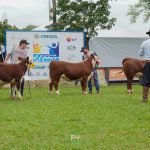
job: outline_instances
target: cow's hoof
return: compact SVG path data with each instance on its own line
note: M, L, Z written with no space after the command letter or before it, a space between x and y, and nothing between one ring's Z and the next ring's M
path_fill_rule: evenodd
M133 92L134 94L133 89L131 89L127 91L129 94L133 94Z
M86 91L81 92L85 95L87 95L89 93Z
M148 102L148 99L144 99L146 98L142 99L141 103L142 102Z
M11 99L14 100L16 99L16 96L11 96Z
M49 93L51 96L53 92L51 91L49 91Z
M132 95L134 93L132 89L131 92Z
M22 96L18 96L19 101L20 100L23 100L23 97Z
M60 95L59 90L57 90L56 93L58 95Z

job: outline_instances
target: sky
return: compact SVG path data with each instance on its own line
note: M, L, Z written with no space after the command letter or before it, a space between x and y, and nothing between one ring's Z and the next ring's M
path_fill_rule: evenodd
M48 11L49 5L48 0L0 0L0 21L2 21L2 17L4 13L4 11L7 15L8 20L9 24L14 25L15 25L20 28L22 28L30 24L37 25L37 26L44 25L48 25L49 23L49 13L48 15L49 9ZM136 3L139 0L119 0L115 1L115 0L110 2L111 8L111 16L117 18L117 20L116 25L112 28L111 32L105 31L98 31L99 35L104 36L114 36L115 33L117 37L117 35L120 36L134 36L144 37L147 35L145 34L150 28L150 21L147 23L143 23L142 17L139 18L135 24L130 24L130 21L128 16L127 15L128 9L128 5Z

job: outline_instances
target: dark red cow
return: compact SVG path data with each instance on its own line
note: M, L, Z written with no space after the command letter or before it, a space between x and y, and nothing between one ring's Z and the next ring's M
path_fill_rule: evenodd
M88 59L82 62L78 63L73 63L61 61L52 61L50 64L50 74L49 72L50 79L50 83L49 85L50 89L50 93L52 93L52 90L54 84L54 86L56 91L56 95L57 93L59 96L59 92L58 85L59 81L62 76L69 79L70 80L76 80L80 79L81 80L82 92L87 95L86 86L88 78L90 75L96 63L96 57L94 55L90 55L92 56L88 58Z
M27 70L29 62L29 57L23 58L19 58L21 57L17 58L22 62L20 62L17 64L9 64L1 63L0 66L0 78L1 84L5 84L10 83L16 86L17 86L18 98L21 99L22 99L20 92L20 82L22 78Z
M124 58L122 62L124 74L126 75L127 79L127 87L128 93L133 93L132 85L133 79L137 73L143 73L143 69L145 64L145 61L143 60L131 58L125 58L125 60Z

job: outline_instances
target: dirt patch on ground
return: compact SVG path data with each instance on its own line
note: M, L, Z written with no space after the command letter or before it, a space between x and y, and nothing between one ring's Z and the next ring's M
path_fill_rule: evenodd
M49 88L49 80L33 80L35 81L29 80L31 81L25 81L25 86L26 88L29 84L31 88L40 87L45 87ZM68 86L75 86L75 82L74 81L70 82L66 81L63 79L61 79L59 85Z

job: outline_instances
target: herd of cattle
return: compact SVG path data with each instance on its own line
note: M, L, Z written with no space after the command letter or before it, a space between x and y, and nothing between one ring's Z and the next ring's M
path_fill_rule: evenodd
M58 86L60 79L60 78L64 78L68 80L80 80L83 94L87 94L86 88L87 82L91 77L91 73L96 63L96 57L92 54L88 59L79 63L72 63L61 61L53 61L50 63L50 67L49 78L50 78L49 89L51 94L52 92L53 85L55 88L56 92L59 96L59 90ZM22 99L20 92L20 83L22 79L28 68L29 63L30 65L29 57L25 57L27 58L17 58L21 61L17 64L5 64L1 62L0 63L0 84L11 83L11 85L16 86L17 88L17 95L19 99ZM142 60L131 58L124 58L122 62L123 68L122 73L123 71L127 78L127 87L128 93L133 93L132 84L135 74L139 72L142 73L145 62L146 61Z

